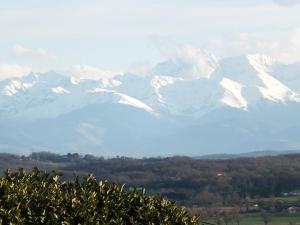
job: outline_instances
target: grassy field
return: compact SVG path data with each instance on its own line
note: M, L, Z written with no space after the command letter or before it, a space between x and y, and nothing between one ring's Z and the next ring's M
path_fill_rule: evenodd
M277 201L278 200L285 202L292 203L296 202L300 200L299 196L288 196L284 197L274 197L273 200ZM271 199L273 198L269 198Z
M276 214L270 215L270 219L268 225L300 225L300 213L293 214L283 213L280 213ZM240 225L264 225L264 223L260 214L249 214L247 215L242 215L240 219ZM236 225L238 224L234 221L231 221L227 224L230 225ZM213 224L217 224L216 221L212 220L206 221L209 222Z
M300 225L300 213L292 214L285 213L283 214L279 214L271 215L269 225L287 225L291 224L295 225L298 224ZM256 215L250 215L244 216L241 218L241 222L240 225L264 225L264 224L260 215L258 214L254 214Z

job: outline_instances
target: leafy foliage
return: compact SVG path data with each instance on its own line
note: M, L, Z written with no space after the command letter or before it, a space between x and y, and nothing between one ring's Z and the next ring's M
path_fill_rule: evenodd
M34 169L30 174L21 169L14 173L7 171L4 178L0 178L0 224L24 224L28 225L35 224L58 224L65 225L74 224L125 225L190 225L198 224L196 217L191 218L185 209L176 206L174 203L162 198L147 196L144 191L140 192L135 189L129 192L124 190L124 186L115 185L105 181L98 182L92 175L87 176L82 180L75 178L70 181L60 181L60 174L54 173L50 174Z

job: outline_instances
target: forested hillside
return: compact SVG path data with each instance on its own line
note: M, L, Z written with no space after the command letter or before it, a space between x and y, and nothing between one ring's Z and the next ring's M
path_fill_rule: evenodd
M235 205L240 204L247 199L260 199L277 196L278 197L291 192L297 193L300 188L300 155L288 155L269 157L249 158L245 158L222 160L203 160L184 157L158 158L136 159L118 157L120 158L106 159L89 155L82 156L77 154L59 155L48 153L34 153L27 157L22 157L5 154L0 155L0 168L3 172L6 168L16 169L20 167L30 170L32 167L36 166L43 170L51 171L54 170L64 173L63 179L69 179L73 177L75 173L81 177L92 172L98 179L107 180L120 184L126 184L125 188L129 189L134 186L138 188L145 187L149 193L155 194L159 194L172 200L176 200L180 204L187 206L194 206Z

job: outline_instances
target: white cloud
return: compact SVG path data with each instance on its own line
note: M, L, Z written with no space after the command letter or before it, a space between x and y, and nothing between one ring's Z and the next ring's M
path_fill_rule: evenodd
M22 66L14 64L0 64L0 79L5 79L15 77L19 77L24 76L30 73L31 72L31 68L26 66Z
M277 54L279 59L280 60L287 63L294 62L300 62L300 29L297 29L290 34L287 39L280 42L279 41L278 47L274 53L275 54Z
M299 4L300 4L300 0L272 0L277 4L283 6L293 6Z
M106 70L100 69L96 67L85 65L76 65L70 68L63 69L62 72L63 73L69 76L80 78L91 79L96 79L94 80L105 78L111 78L115 76L116 75L121 74L121 72L112 70Z
M217 61L215 56L205 51L202 51L195 47L191 45L183 45L177 44L169 40L158 37L153 37L152 35L151 39L154 44L165 58L172 61L173 65L183 70L182 73L178 75L188 77L190 78L209 77L216 67Z
M180 1L168 0L164 1L152 0L140 5L138 0L125 0L120 2L116 0L107 1L91 0L87 1L81 0L77 1L62 1L58 4L41 4L25 3L17 6L8 2L3 4L0 10L1 43L5 45L10 43L18 37L18 42L26 46L17 47L16 55L32 55L32 50L44 59L45 51L26 47L27 40L37 43L43 40L42 47L59 55L60 60L55 60L55 67L80 63L95 65L99 63L94 59L98 59L105 68L115 66L125 68L135 61L143 60L158 61L154 52L147 46L146 39L147 35L154 34L172 37L181 42L191 42L197 45L206 40L220 36L233 30L240 31L271 32L276 36L283 34L299 21L299 13L296 7L285 9L274 4L272 0L267 1L249 0L242 0ZM295 4L293 0L276 0L281 4L288 5ZM138 24L132 21L140 21ZM4 52L0 56L5 57Z
M148 62L143 62L139 61L141 62L137 62L129 66L128 70L126 71L129 73L137 75L143 77L150 75L151 75L152 71L153 65L152 65Z
M181 46L176 47L176 54L177 58L180 58L185 60L188 62L192 63L194 66L191 72L192 77L209 77L211 74L215 69L217 62L217 60L215 56L206 52L203 52L196 48L190 45L185 45Z
M276 60L285 63L292 63L300 61L300 29L297 29L280 38L272 37L268 37L256 34L248 33L239 33L224 37L219 39L215 39L208 42L202 45L202 47L213 53L222 57L235 56L239 55L252 54L264 54L270 56Z
M278 42L260 35L248 33L234 33L217 39L213 39L208 42L203 44L203 48L205 48L210 51L214 52L218 55L225 56L249 54L257 53L262 51L264 52L268 52L272 49L277 47Z
M26 47L20 44L15 44L12 49L12 54L16 57L24 58L28 59L32 59L37 60L35 59L42 60L51 60L56 59L56 56L49 53L45 50L46 49L40 48L34 49Z

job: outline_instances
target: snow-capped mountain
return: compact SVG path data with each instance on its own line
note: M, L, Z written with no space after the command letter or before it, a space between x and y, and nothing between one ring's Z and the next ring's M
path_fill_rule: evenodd
M271 149L290 150L300 148L300 140L297 136L300 132L300 64L283 65L264 55L251 55L219 59L207 53L192 60L178 58L159 63L145 76L127 73L108 79L91 80L67 76L52 72L41 74L33 73L21 78L8 79L0 81L0 150L21 153L35 151L48 150L65 153L70 152L91 153L108 156L115 155L141 156L182 154L193 155L226 152L241 152Z

